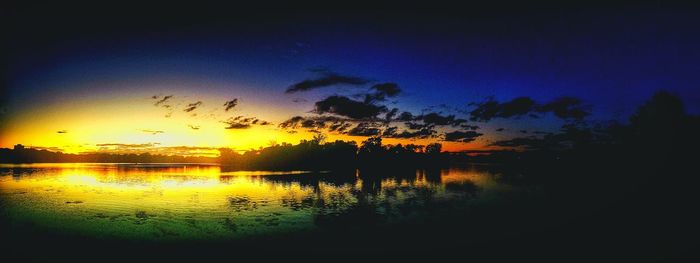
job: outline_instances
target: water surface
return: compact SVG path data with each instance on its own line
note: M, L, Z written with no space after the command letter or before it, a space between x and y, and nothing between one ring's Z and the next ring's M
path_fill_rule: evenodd
M458 208L496 200L521 189L500 179L503 174L488 166L473 166L447 169L325 172L288 171L284 172L250 171L227 171L225 167L208 164L75 164L33 164L0 166L0 200L2 217L13 224L29 225L40 230L99 238L139 240L214 240L276 235L288 233L309 232L332 228L382 224L388 225L427 219L433 216L435 208L449 205Z

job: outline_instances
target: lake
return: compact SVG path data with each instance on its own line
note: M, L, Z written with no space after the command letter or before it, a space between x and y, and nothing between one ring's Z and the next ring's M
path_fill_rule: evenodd
M294 171L229 171L224 167L212 164L116 164L67 163L63 164L40 164L0 165L0 184L1 216L9 225L24 226L40 232L112 240L137 240L151 242L214 240L235 240L300 233L313 233L336 229L349 229L368 226L389 227L393 225L412 224L419 227L456 213L469 213L470 209L489 206L495 203L510 203L537 192L536 187L518 183L519 173L505 172L496 166L474 165L441 169L322 172Z

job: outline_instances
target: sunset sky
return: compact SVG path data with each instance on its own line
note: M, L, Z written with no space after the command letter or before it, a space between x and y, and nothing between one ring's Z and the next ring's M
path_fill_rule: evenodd
M594 11L552 8L544 11L519 12L517 8L487 8L450 13L362 12L322 12L311 10L289 14L282 10L258 12L233 11L222 19L173 12L154 21L146 11L127 16L86 14L9 11L10 41L6 44L5 90L0 101L0 148L19 144L73 153L99 151L199 155L213 155L218 147L230 147L240 151L281 142L294 143L313 137L314 131L327 134L329 140L339 139L361 141L372 135L385 137L385 143L442 143L447 151L498 149L490 143L509 138L557 131L563 124L584 118L595 121L612 120L625 121L635 108L661 88L681 95L691 113L700 113L700 71L700 29L681 26L695 18L691 14L646 6L628 10L618 6ZM481 116L474 111L492 105L491 115ZM577 110L587 111L584 117L577 115Z

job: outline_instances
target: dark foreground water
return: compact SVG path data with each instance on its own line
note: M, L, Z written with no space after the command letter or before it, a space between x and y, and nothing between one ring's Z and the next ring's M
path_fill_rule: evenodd
M502 175L489 166L474 166L437 170L389 170L378 172L347 171L343 172L305 172L227 171L223 166L202 164L37 164L0 166L0 197L2 201L2 216L8 224L31 226L34 230L103 239L160 241L225 240L277 236L293 233L311 233L327 229L372 226L385 226L429 220L441 213L451 213L445 209L464 210L471 206L486 204L510 197L513 192L530 191L499 180Z

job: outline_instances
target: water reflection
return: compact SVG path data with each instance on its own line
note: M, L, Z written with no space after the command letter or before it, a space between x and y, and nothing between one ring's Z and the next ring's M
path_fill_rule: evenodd
M387 224L426 217L438 204L467 205L493 193L508 190L512 187L494 179L500 175L487 168L473 167L439 170L404 170L317 172L294 171L290 172L230 171L216 165L130 164L33 164L33 165L0 165L0 192L3 205L2 216L16 222L30 222L45 229L101 237L135 239L226 239L315 229Z

